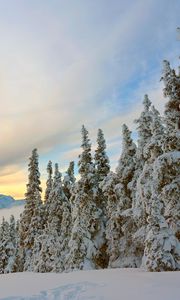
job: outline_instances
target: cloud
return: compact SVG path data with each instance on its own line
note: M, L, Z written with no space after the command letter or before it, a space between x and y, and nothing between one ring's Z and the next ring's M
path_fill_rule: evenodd
M0 115L1 119L0 134L1 139L0 156L0 174L11 166L12 174L17 172L11 165L16 165L19 169L23 169L32 149L37 146L44 161L48 157L54 161L59 160L64 171L69 161L77 157L81 137L80 133L81 125L85 124L90 132L94 148L96 137L97 128L102 126L108 143L119 139L121 134L121 124L126 123L134 131L133 121L139 114L144 93L149 93L153 101L162 110L160 86L158 82L160 75L160 64L165 55L169 58L175 57L179 51L170 37L178 19L178 13L173 14L178 6L176 2L169 4L167 0L158 2L152 0L144 1L140 0L134 1L85 1L55 1L49 2L33 0L29 3L21 1L11 3L11 8L9 14L5 13L9 7L9 1L0 4L0 36L1 40L0 57L0 92L1 106ZM118 142L114 148L109 147L109 153L113 158L121 150ZM45 174L45 164L42 168L42 173ZM14 181L9 177L9 185Z

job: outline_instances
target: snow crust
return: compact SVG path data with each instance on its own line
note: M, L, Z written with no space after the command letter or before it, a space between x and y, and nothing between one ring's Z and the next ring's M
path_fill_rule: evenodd
M96 300L132 300L167 300L171 299L175 300L179 300L179 290L180 272L168 272L152 273L146 272L140 269L109 269L107 270L85 271L78 271L70 273L57 274L53 273L32 273L28 272L20 273L15 273L0 275L0 299L7 300L87 300L93 299Z

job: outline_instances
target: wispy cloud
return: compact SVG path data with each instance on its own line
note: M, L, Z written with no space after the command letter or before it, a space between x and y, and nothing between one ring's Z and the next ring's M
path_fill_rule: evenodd
M162 58L175 60L179 50L179 45L175 38L175 29L178 25L178 1L170 2L166 0L157 1L153 0L119 1L81 1L35 1L25 2L21 0L9 1L0 1L0 36L1 40L0 55L0 92L1 106L0 115L1 119L0 134L1 138L0 157L1 171L11 167L13 174L17 171L10 166L17 165L19 169L25 168L24 164L33 147L38 147L43 161L42 171L45 175L45 159L62 160L61 167L65 169L68 159L72 159L77 154L80 143L80 128L84 123L90 131L94 146L96 137L97 127L103 127L108 142L112 144L112 139L118 140L121 134L121 124L126 123L134 130L133 120L139 113L144 93L149 93L152 100L162 112L161 89L159 81ZM109 149L109 153L113 158L121 150L117 142L117 148ZM9 185L13 180L9 178Z

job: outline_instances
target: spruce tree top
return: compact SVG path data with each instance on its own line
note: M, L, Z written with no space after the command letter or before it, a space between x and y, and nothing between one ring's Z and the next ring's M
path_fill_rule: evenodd
M136 145L134 143L131 137L131 132L126 124L123 124L122 129L122 133L123 137L122 142L122 153L130 151L133 151L133 154L135 154Z
M149 109L151 105L151 101L149 99L147 94L145 94L143 102L144 110L145 112L149 111Z
M32 200L32 198L37 199L38 194L39 194L39 196L42 191L41 187L40 186L41 183L40 178L39 165L38 160L38 156L37 149L35 149L32 151L32 155L29 159L29 163L28 166L29 174L28 178L27 191L25 195L25 196L27 200L30 199Z
M53 172L52 165L51 159L48 163L47 168L47 172L50 178L51 177Z
M145 147L143 152L145 157L148 159L148 157L151 161L151 162L160 155L162 154L162 151L164 139L164 129L159 111L153 106L151 107L152 115L152 122L150 127L152 134L150 141L147 143Z
M61 179L62 175L59 171L59 168L58 163L55 163L54 179L53 182L53 189L56 189L54 188L59 187L60 184L61 186Z
M133 173L135 166L135 162L136 146L131 137L131 132L125 123L124 125L123 123L122 130L122 136L123 134L122 141L122 152L119 160L118 165L116 169L116 173L117 173L119 177L123 182L127 180L131 180L132 175L133 177Z
M143 155L143 151L144 147L150 139L152 135L151 130L152 117L152 113L150 110L151 105L151 101L149 100L148 95L145 95L144 97L143 104L144 108L139 118L140 119L135 120L135 124L136 122L138 125L137 130L139 138L138 139L138 150L137 152L139 159L144 159Z
M53 183L52 175L53 173L52 163L53 162L49 161L47 167L48 178L46 182L46 186L45 197L45 201L47 201L49 197L49 195L52 189Z
M169 101L166 103L165 108L165 122L168 128L171 129L180 129L180 76L176 74L175 70L170 68L170 64L168 61L164 60L163 65L163 74L162 78L165 86L164 91L164 96L169 98Z
M106 153L106 144L104 136L102 129L98 129L97 142L97 148L95 151L95 161L96 171L98 179L98 181L101 181L106 177L110 170L109 159Z
M91 147L90 139L88 137L88 133L87 129L86 129L83 124L81 132L82 134L82 144L81 146L83 151L82 152L80 156L79 154L79 160L78 164L79 168L79 173L84 177L88 177L90 173L92 173L94 167L92 162Z
M69 164L69 166L66 172L67 175L70 181L70 182L74 183L76 179L75 180L74 171L74 161L71 161Z
M152 125L151 123L152 136L159 136L159 139L161 135L161 138L164 132L164 129L161 118L159 111L158 111L153 105L151 109L153 114L152 117Z

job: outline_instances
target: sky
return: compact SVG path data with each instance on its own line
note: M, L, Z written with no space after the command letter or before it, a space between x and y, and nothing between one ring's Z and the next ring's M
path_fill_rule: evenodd
M163 59L169 60L175 69L179 64L180 40L177 35L176 28L180 26L179 19L180 4L179 0L110 0L0 0L0 140L0 194L13 195L17 200L24 197L28 175L27 170L28 159L33 148L38 148L42 185L45 186L46 176L46 165L50 159L53 163L58 162L62 173L67 169L69 161L76 160L81 151L81 125L85 125L89 132L93 151L96 146L96 136L98 128L103 129L107 144L107 152L110 158L112 169L114 169L121 152L121 128L123 123L127 124L132 132L135 140L137 137L133 120L137 118L141 111L144 94L148 94L151 101L162 114L165 101L162 92L163 85L160 81Z

